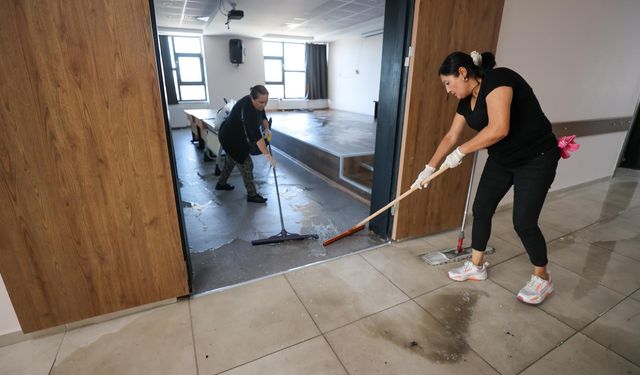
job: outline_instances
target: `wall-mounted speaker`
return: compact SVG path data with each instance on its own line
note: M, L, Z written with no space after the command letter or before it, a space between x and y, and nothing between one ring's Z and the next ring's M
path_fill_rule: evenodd
M229 39L229 50L230 62L234 64L240 64L244 62L244 49L243 44L241 39Z

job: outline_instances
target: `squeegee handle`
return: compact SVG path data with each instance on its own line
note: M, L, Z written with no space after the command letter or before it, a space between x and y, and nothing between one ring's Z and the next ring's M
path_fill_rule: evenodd
M377 211L373 214L364 219L355 226L356 227L362 226L389 208L396 204L403 199L415 191L419 189L419 187L413 187L401 195ZM423 184L429 182L444 172L449 168L446 167L439 170L434 173L422 182Z

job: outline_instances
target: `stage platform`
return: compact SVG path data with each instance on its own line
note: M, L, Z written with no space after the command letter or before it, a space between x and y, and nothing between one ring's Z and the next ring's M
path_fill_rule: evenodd
M375 147L376 123L374 117L355 113L333 110L268 112L267 116L272 118L273 146L314 170L364 198L369 199L371 191L373 172L373 158Z

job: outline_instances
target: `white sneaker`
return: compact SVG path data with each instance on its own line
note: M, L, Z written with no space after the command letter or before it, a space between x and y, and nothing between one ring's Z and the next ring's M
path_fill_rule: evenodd
M462 266L454 268L448 271L448 275L452 280L459 281L471 280L480 281L487 279L487 267L489 263L485 262L481 267L475 265L470 261L466 261Z
M519 291L517 295L517 299L523 302L530 304L539 304L543 302L547 296L549 296L553 291L553 283L549 280L545 280L536 275L532 275L530 281Z

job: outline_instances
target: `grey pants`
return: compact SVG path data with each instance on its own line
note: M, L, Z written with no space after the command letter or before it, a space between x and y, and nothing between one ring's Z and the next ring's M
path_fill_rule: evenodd
M229 177L232 172L233 168L237 165L239 171L240 171L248 196L255 196L257 192L254 182L253 171L253 165L252 161L251 156L247 156L243 163L239 163L231 158L229 155L226 155L224 165L220 176L217 183L221 185L226 184Z

